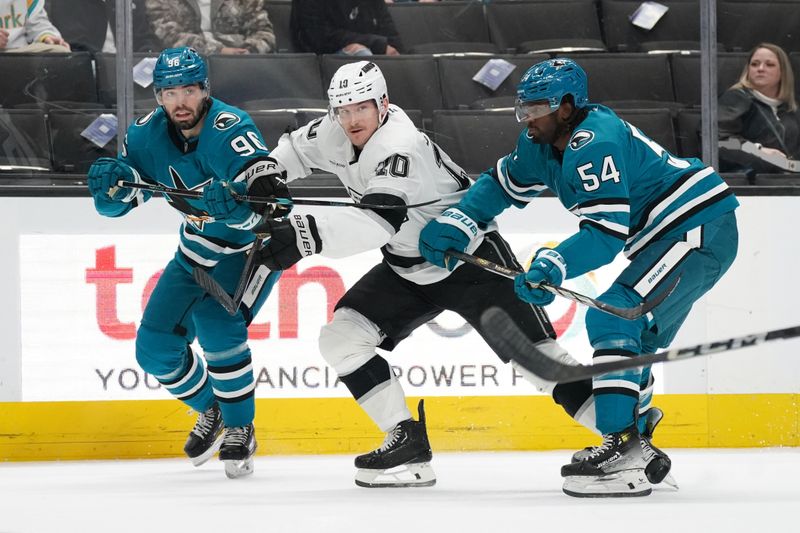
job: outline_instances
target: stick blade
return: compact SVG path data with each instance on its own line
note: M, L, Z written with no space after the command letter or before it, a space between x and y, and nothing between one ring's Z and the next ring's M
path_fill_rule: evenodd
M238 312L238 306L233 299L215 279L205 270L196 266L192 271L193 278L201 288L202 288L232 316Z
M486 341L496 353L505 355L515 361L527 370L545 380L559 382L575 380L570 371L582 369L585 365L568 365L555 361L539 350L536 346L519 328L505 311L498 307L490 307L481 315L481 324L487 333Z

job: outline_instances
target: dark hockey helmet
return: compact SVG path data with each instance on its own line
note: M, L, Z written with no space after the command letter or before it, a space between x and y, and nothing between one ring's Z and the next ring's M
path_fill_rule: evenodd
M199 84L205 89L209 89L208 70L205 61L193 48L187 47L165 49L161 52L156 62L153 73L154 90L157 92L164 88L188 85Z
M564 58L555 58L538 63L527 70L517 87L516 113L518 121L534 118L548 114L558 109L564 96L568 94L572 95L576 109L589 105L587 76L582 68L572 60ZM531 106L530 102L546 102L547 105Z

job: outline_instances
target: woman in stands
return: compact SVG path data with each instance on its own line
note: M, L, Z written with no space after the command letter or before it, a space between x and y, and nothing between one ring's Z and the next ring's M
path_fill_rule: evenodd
M762 145L762 151L792 159L800 159L800 119L794 89L794 75L786 52L778 46L770 43L760 43L751 52L738 81L719 98L719 133L721 139L736 137ZM720 148L720 167L722 171L767 172L780 172L777 167L755 156L740 151Z

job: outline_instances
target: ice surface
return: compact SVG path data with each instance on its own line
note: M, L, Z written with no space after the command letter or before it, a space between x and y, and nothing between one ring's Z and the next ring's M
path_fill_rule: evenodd
M561 493L560 465L569 459L571 452L436 453L433 464L439 481L435 487L406 489L365 489L354 486L352 456L258 456L253 477L236 480L226 479L221 462L215 459L197 469L184 459L27 463L0 463L0 533L124 532L216 532L425 533L429 532L546 533L608 531L655 533L798 531L800 449L708 450L669 449L679 492L659 485L650 497L623 499L574 499Z

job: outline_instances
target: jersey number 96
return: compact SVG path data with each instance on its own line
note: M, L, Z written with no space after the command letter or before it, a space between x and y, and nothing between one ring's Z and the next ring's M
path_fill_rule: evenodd
M241 156L249 156L255 153L257 149L264 151L268 151L267 147L261 142L256 133L252 131L247 131L246 135L240 135L231 140L230 144L234 151Z

